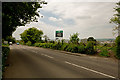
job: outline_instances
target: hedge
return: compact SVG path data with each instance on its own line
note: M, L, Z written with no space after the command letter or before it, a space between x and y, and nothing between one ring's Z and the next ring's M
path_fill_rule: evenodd
M2 46L2 71L6 70L5 69L6 63L5 63L7 59L10 49L10 48L6 46Z
M84 44L77 44L69 43L71 44L67 43L61 43L57 42L59 43L35 43L35 46L38 47L49 48L58 50L62 50L70 52L78 53L82 53L86 54L84 53L89 54L94 54L95 50L94 52L94 44L91 42L87 42L89 43L85 46Z

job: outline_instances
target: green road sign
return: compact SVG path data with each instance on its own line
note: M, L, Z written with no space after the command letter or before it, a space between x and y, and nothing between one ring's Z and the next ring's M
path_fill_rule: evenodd
M62 30L60 31L56 31L55 35L56 33L56 37L63 37L63 31Z

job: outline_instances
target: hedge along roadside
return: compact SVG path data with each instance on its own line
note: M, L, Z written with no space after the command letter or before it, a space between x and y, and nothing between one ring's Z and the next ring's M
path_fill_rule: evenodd
M4 72L5 71L6 61L8 57L10 50L10 49L7 44L7 47L6 45L2 45L2 72Z
M93 41L92 43L90 40L90 43L89 41L87 45L85 45L82 43L78 44L68 43L62 43L64 44L57 42L59 43L35 43L34 46L38 47L49 48L58 50L62 50L75 53L89 54L91 55L96 53L95 52Z

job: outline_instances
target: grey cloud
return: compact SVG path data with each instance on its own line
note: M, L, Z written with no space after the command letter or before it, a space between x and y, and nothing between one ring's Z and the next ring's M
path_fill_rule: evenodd
M79 16L75 18L79 19L91 19L93 17L89 16Z

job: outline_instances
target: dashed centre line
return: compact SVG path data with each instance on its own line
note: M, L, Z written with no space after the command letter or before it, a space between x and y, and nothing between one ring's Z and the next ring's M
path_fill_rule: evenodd
M45 54L40 54L49 58L54 58L51 56L49 56ZM36 51L32 51L32 52L37 53Z
M32 52L37 53L36 51L32 51Z
M52 57L47 55L43 55L50 58L54 58Z
M51 56L49 56L45 54L40 54L42 55L50 58L54 58Z
M67 61L65 61L65 63L78 67L92 72L103 75L104 76L106 76L112 78L116 78L110 75L105 74L101 72L91 69L81 66L71 63Z

